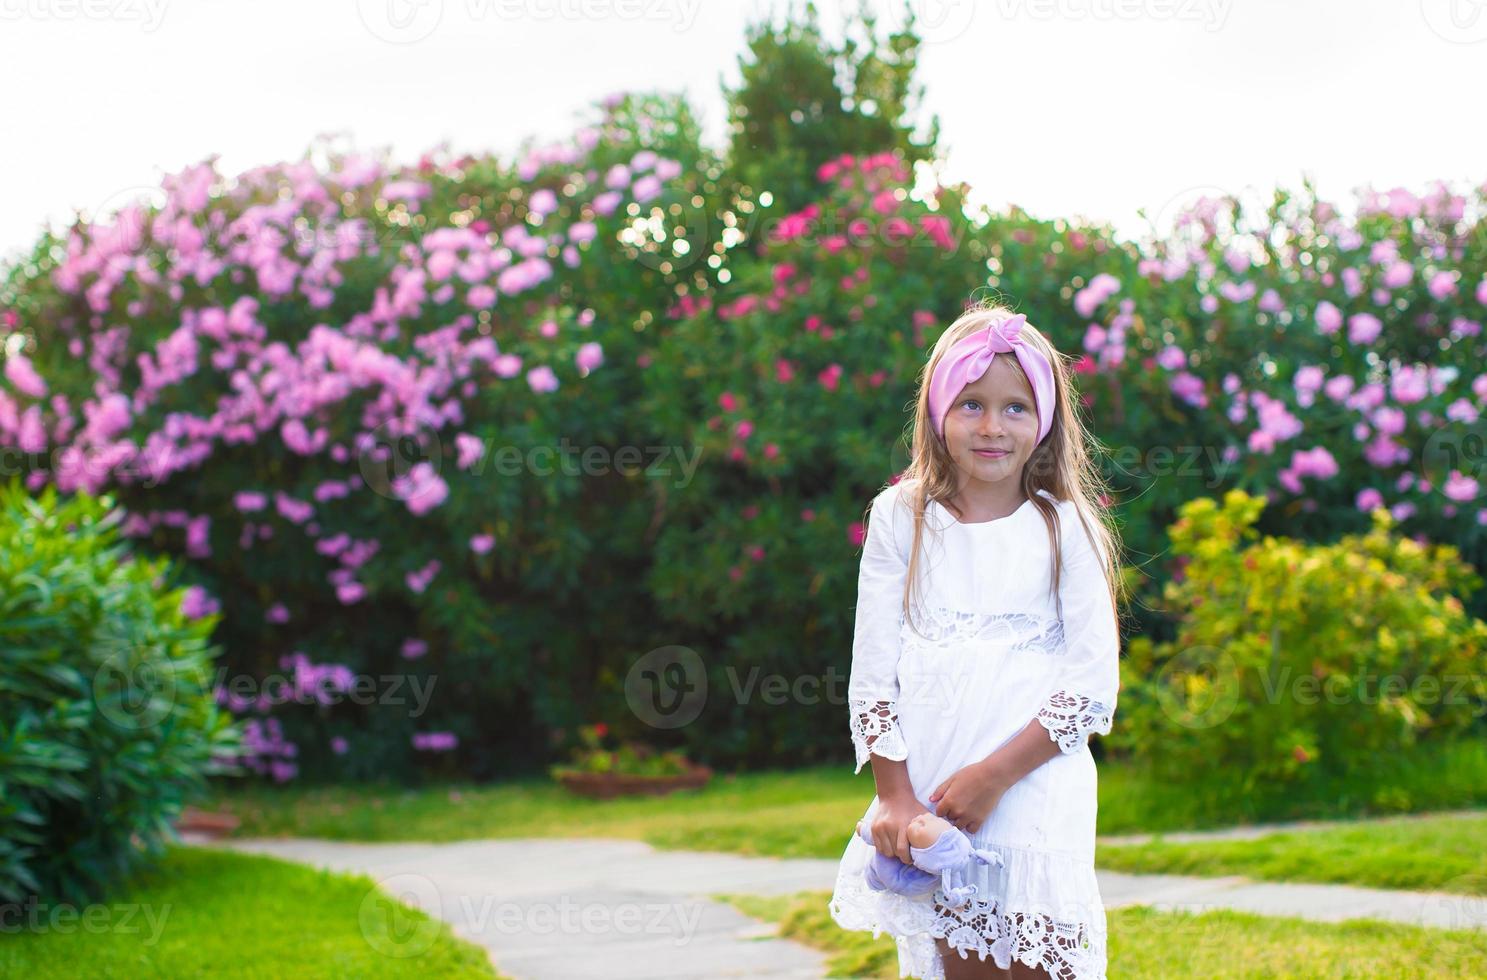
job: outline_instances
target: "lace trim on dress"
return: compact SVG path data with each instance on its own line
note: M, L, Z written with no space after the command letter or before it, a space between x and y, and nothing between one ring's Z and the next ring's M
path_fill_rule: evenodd
M1048 914L1029 911L1003 911L998 900L973 899L962 908L954 909L935 904L935 921L929 931L963 952L962 959L991 957L1000 969L1009 969L1013 960L1034 968L1042 968L1052 980L1075 980L1104 975L1102 967L1107 958L1106 937L1086 923L1056 921ZM940 956L935 955L932 962L915 963L915 975L940 980L945 976Z
M856 752L856 767L853 774L859 773L868 760L870 754L876 754L886 759L903 760L907 759L907 747L898 724L895 702L890 700L873 701L853 699L849 701L852 738Z
M900 636L903 643L923 649L947 649L967 642L988 643L1009 643L1011 651L1030 650L1050 654L1062 654L1064 647L1063 623L1057 619L1022 613L988 613L966 612L944 607L929 607L921 611L925 614L916 621L918 632L906 622L901 627Z
M1061 752L1070 754L1086 744L1090 733L1108 734L1112 728L1113 712L1109 706L1084 696L1058 691L1049 696L1036 715L1039 722L1047 729L1050 739L1058 743Z
M915 898L869 888L862 872L872 850L854 837L840 867L828 909L835 923L843 929L871 931L875 938L887 932L896 939L901 977L945 980L944 962L934 940L939 937L955 948L948 954L994 961L999 970L1009 969L1013 960L1042 969L1057 980L1105 980L1107 967L1107 927L1092 863L1041 849L1008 847L992 841L983 845L1005 855L1005 867L974 872L978 892L959 908L946 907L943 888L932 897Z

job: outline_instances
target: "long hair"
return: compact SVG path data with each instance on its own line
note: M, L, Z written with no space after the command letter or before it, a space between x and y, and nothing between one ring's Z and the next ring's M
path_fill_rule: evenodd
M1088 451L1094 440L1077 413L1072 374L1063 355L1031 323L1023 323L1020 338L1046 356L1053 368L1055 401L1051 428L1024 464L1020 487L1041 513L1047 529L1051 551L1050 588L1057 599L1062 568L1060 540L1063 532L1055 505L1037 492L1046 491L1059 501L1073 501L1081 523L1103 559L1103 568L1113 608L1126 598L1121 574L1120 537L1101 500L1108 490ZM1015 315L1009 307L983 300L973 302L939 337L919 377L914 417L910 463L894 482L906 482L898 502L906 504L915 522L903 600L905 618L914 630L912 610L917 604L919 562L928 502L935 501L952 510L950 499L957 489L956 465L932 425L928 401L929 382L936 367L954 344L974 332ZM1015 356L1007 358L1017 375L1033 389Z

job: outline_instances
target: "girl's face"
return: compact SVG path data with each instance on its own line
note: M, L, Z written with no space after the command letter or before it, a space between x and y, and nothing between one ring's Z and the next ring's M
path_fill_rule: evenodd
M1011 363L1012 355L999 354L982 377L964 387L953 401L944 421L944 431L947 448L962 477L961 488L966 488L967 482L1019 487L1023 467L1036 446L1038 419L1031 389ZM1004 450L999 456L980 450Z

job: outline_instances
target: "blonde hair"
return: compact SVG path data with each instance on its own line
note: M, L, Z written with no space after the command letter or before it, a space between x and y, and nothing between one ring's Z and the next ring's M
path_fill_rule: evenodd
M1064 358L1040 331L1027 322L1020 333L1024 341L1046 356L1053 368L1055 401L1051 428L1026 461L1021 476L1022 489L1041 514L1047 528L1051 552L1051 591L1057 597L1062 567L1060 541L1063 532L1055 505L1037 492L1046 491L1059 501L1072 501L1082 525L1101 557L1112 606L1117 610L1126 596L1120 569L1120 538L1100 499L1109 489L1090 458L1089 447L1096 442L1077 414L1072 374ZM929 382L936 367L954 344L970 334L1014 315L1014 311L998 303L977 299L941 334L920 374L913 421L910 463L899 476L899 482L909 481L899 499L913 515L914 529L902 610L913 629L911 593L917 592L917 574L927 506L932 499L953 510L950 498L957 488L956 465L932 426L928 400ZM1021 380L1033 389L1015 356L1007 359Z

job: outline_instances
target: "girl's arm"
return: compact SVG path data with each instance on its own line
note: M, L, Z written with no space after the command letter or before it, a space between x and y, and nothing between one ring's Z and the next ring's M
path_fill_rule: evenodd
M898 494L892 486L878 494L873 500L860 563L852 659L848 690L849 719L856 756L855 772L859 772L870 756L877 757L872 769L880 794L904 792L911 796L904 761L908 753L897 719L899 633L907 560L900 550L894 531L892 505Z
M1065 755L1084 750L1090 733L1107 734L1111 730L1119 685L1119 625L1102 559L1071 505L1063 519L1062 571L1058 596L1062 612L1064 647L1049 691L1035 717L1045 729L1048 737Z

